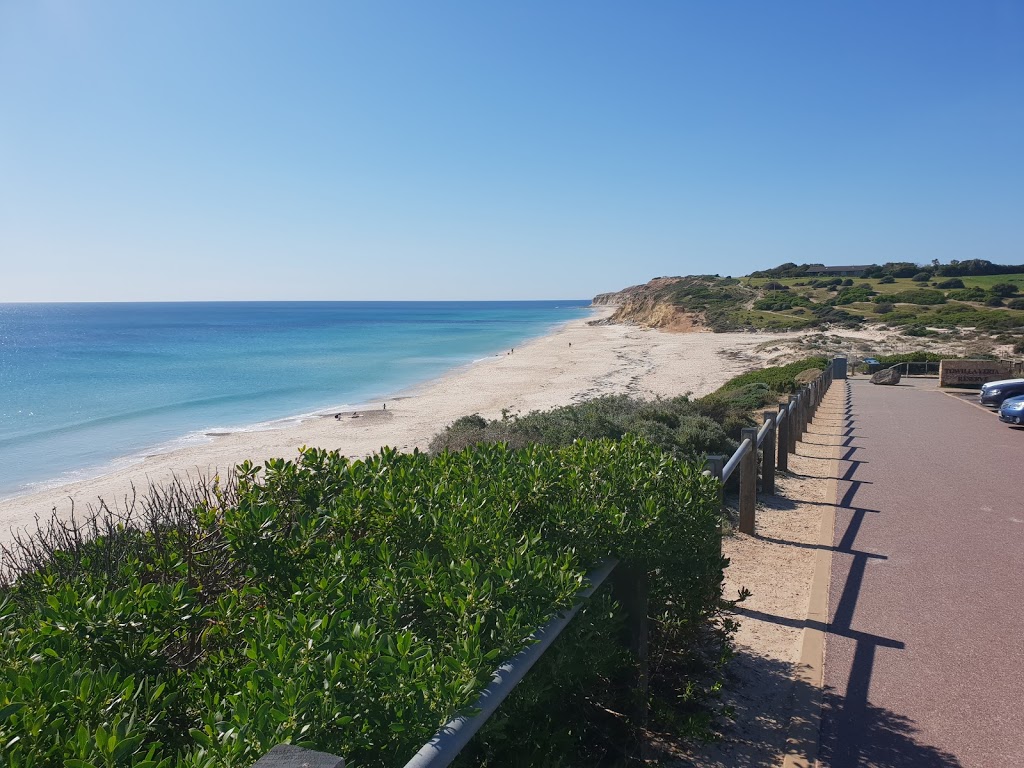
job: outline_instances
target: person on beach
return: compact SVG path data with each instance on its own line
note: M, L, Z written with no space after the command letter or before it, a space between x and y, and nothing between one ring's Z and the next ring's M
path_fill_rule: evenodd
M386 402L384 402L383 405L383 410L387 411L386 410Z

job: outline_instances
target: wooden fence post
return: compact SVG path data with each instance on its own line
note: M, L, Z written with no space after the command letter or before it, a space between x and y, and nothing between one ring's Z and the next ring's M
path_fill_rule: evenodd
M807 431L808 425L810 421L810 389L808 386L804 386L801 391L802 407L802 411L800 437L801 441L802 441Z
M788 426L788 444L787 449L788 453L795 453L798 434L798 418L797 397L792 394L789 398L788 414L787 418Z
M768 494L775 494L775 475L777 434L776 423L776 411L764 411L765 421L771 424L762 446L762 492Z
M805 427L805 396L802 388L797 391L795 409L796 416L795 423L795 442L799 442L802 439ZM795 446L793 451L795 454Z
M743 428L741 432L741 445L744 440L750 440L750 449L742 458L739 465L740 479L739 518L739 528L741 532L751 534L755 533L755 518L757 471L757 428Z
M789 426L790 422L787 405L783 405L779 410L777 415L776 422L777 437L776 441L777 447L777 469L780 471L788 471L789 435Z

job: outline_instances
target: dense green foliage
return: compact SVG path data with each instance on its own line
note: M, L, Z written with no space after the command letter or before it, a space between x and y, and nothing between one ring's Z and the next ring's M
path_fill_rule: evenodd
M847 305L858 302L870 301L875 294L870 285L862 284L861 285L846 287L841 289L834 298L825 303L831 305Z
M926 289L919 290L910 290L880 295L874 300L895 303L906 303L920 305L934 305L946 303L946 296L942 291Z
M958 301L974 301L979 302L985 300L988 294L982 289L975 287L965 288L957 290L951 290L946 295L949 300Z
M620 438L627 434L640 436L663 449L683 457L698 459L709 453L724 453L734 451L740 428L750 425L745 401L729 399L723 402L691 399L687 397L648 401L622 396L607 396L573 405L490 421L477 415L466 416L457 420L431 441L430 451L457 450L480 443L503 442L515 447L538 443L555 446L566 446L579 439ZM754 393L755 400L762 393Z
M805 297L799 294L785 293L781 292L773 295L768 295L755 301L752 308L756 310L773 311L783 311L791 309L795 307L806 307L811 306L811 302Z
M830 363L826 357L810 357L782 366L757 369L733 378L728 382L715 394L720 396L721 393L742 390L753 385L761 385L776 393L786 393L795 391L797 387L796 378L799 374L811 369L823 369Z
M1024 273L1024 265L1006 265L996 264L984 259L972 259L963 261L951 260L947 265L936 261L924 268L913 262L888 262L880 265L874 264L869 265L865 276L875 278L893 277L927 280L934 276L955 277L1002 275ZM806 276L808 268L822 265L818 264L797 264L788 262L774 268L752 272L750 276L756 278L797 278Z
M620 558L650 578L652 615L660 617L652 639L652 655L687 649L717 618L722 574L715 481L642 440L632 437L553 448L535 445L518 450L499 445L434 456L390 451L356 463L324 450L304 450L297 461L269 460L264 471L243 464L235 485L188 499L175 510L158 493L146 519L122 526L108 513L94 540L65 527L22 549L19 572L0 589L0 762L5 768L247 766L276 743L298 743L341 755L352 765L402 765L450 715L471 703L497 663L517 652L533 629L572 600L589 568L608 555ZM628 706L606 699L616 691L611 675L624 656L614 642L616 607L604 597L570 638L589 645L561 652L587 661L523 691L545 710L581 719L590 711ZM597 738L581 729L562 729L567 749L584 749ZM677 679L683 689L700 688L699 680ZM500 744L506 731L497 726L488 737Z

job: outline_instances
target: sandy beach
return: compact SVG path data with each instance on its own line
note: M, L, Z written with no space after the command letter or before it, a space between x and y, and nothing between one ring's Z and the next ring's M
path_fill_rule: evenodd
M383 402L371 403L360 411L317 416L273 430L212 434L209 442L151 456L98 477L49 488L0 501L0 537L8 539L12 529L34 526L35 516L48 517L52 509L65 516L74 508L80 512L101 498L109 503L126 499L133 486L142 493L151 483L164 483L174 475L223 473L247 458L258 463L273 457L294 458L302 445L338 450L359 459L386 445L404 450L425 449L433 435L462 415L475 413L497 419L505 408L513 414L546 409L609 394L628 394L642 397L673 396L690 392L697 396L711 392L729 378L759 364L767 354L754 349L766 341L783 339L779 334L733 333L672 333L624 325L589 325L589 321L607 316L611 310L602 307L590 318L571 321L552 333L429 382L414 391Z

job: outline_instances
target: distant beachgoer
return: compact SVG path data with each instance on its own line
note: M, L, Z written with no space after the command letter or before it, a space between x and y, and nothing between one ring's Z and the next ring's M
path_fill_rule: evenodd
M571 348L572 345L570 341L568 345Z
M386 401L383 405L383 410L387 411L386 410Z
M511 353L515 354L514 353L514 348L512 348L511 351Z

